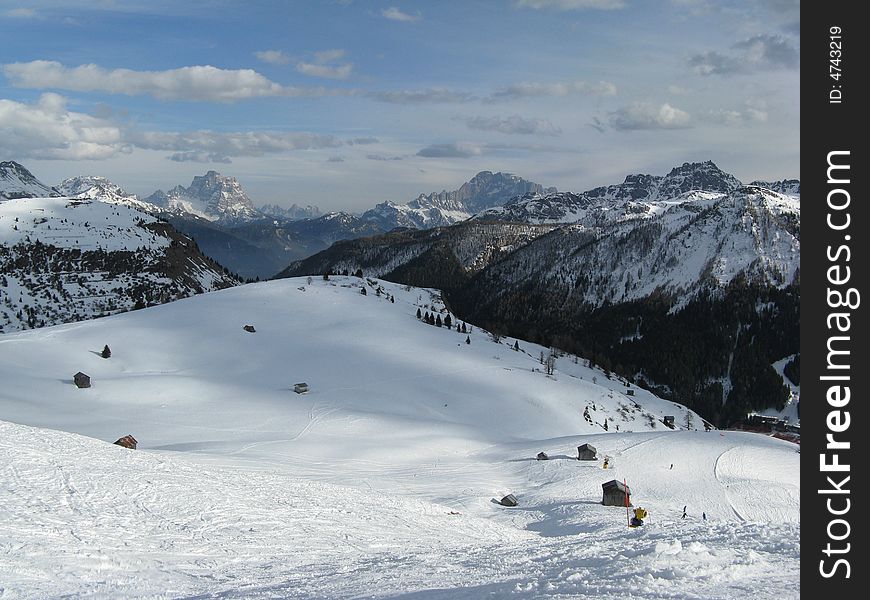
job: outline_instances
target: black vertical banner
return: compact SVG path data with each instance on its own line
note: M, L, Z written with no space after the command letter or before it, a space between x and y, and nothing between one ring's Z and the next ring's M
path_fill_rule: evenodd
M868 343L865 302L870 302L866 281L870 219L866 181L870 177L863 140L868 134L867 121L861 115L868 110L866 47L870 28L858 12L865 6L858 2L804 2L801 13L801 228L802 238L801 261L801 594L808 598L844 593L854 597L870 580L870 571L861 560L868 551L863 530L865 499L855 491L869 481L860 457L868 456L867 431L863 407L867 393L864 383L869 364L862 350Z

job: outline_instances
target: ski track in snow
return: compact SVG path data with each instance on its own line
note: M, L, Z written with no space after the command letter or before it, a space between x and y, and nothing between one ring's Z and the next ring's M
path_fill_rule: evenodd
M521 342L523 352L512 351L513 339L496 344L479 328L469 336L422 324L413 317L421 291L379 281L397 303L359 294L357 278L306 285L300 279L256 284L96 321L3 336L0 340L0 376L9 384L0 394L0 576L0 598L496 598L694 599L751 597L761 600L799 597L800 483L795 445L755 433L669 430L657 420L670 413L678 424L701 419L638 388L627 398L624 383L562 357L552 378L538 371L539 346ZM625 508L601 506L601 484L611 479L628 480L633 502L651 512L643 528L628 529ZM94 388L78 391L69 380L80 367L94 376ZM598 448L599 461L576 461L576 447L585 442ZM106 443L128 432L140 439L139 451ZM583 419L586 406L596 421L611 420L609 433ZM114 355L106 361L90 351L109 341ZM293 381L309 381L313 390L300 396L292 392ZM515 494L520 504L512 509L496 504L507 493ZM240 331L255 310L257 334ZM612 469L601 469L602 456L614 456ZM544 450L551 460L534 460Z

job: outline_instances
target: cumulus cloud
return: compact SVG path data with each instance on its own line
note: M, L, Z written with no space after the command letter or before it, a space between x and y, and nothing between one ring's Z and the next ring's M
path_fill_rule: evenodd
M763 70L786 69L796 68L799 63L799 50L787 39L780 35L760 34L734 44L731 48L732 52L725 54L714 51L709 51L691 56L688 61L688 65L697 75L729 75Z
M35 89L52 88L85 92L96 91L129 95L150 95L159 99L228 102L251 98L269 96L320 96L349 93L342 90L327 90L323 88L302 88L281 86L251 69L227 70L209 66L193 66L163 71L136 71L128 69L107 70L91 63L70 69L55 61L37 60L25 63L10 63L2 66L2 72L14 87Z
M332 49L323 51L315 52L313 61L301 61L297 63L296 68L297 71L306 75L317 77L333 79L345 79L350 75L353 68L353 63L334 63L345 56L345 51L341 49Z
M459 103L468 102L474 100L473 95L469 93L442 88L432 88L423 90L406 90L375 92L370 93L369 96L379 101L397 104L451 103Z
M572 94L609 96L616 94L617 88L613 83L605 81L594 83L583 81L574 81L570 82L540 83L522 83L502 88L492 93L485 101L492 102L522 98L546 96L564 97Z
M422 17L419 12L416 14L405 13L396 7L390 7L381 11L382 16L390 20L405 22L413 22L420 21Z
M122 129L109 120L67 110L65 97L52 93L45 93L33 105L0 98L0 154L20 158L73 160L92 159L103 159L132 151L131 146L125 141Z
M265 63L280 65L287 64L291 61L290 57L280 50L267 50L263 51L259 51L254 53L257 59Z
M498 116L488 117L479 116L467 117L462 119L470 129L486 131L491 131L508 134L554 136L561 135L561 130L546 119L538 119L524 118L518 115L512 115L505 117Z
M686 128L690 126L690 115L685 112L666 103L659 106L639 102L619 109L609 114L609 125L614 129L622 131L633 130L672 129Z
M417 156L429 158L467 158L480 155L482 151L481 147L472 144L460 143L453 143L449 144L433 144L423 148L417 152Z
M131 152L136 148L170 152L169 159L180 162L228 162L232 157L257 156L300 150L334 148L353 143L332 136L305 132L218 132L210 131L168 132L140 131L120 125L109 118L69 111L64 97L54 93L46 93L35 103L30 105L0 98L0 155L28 158L73 160L92 159L105 159Z
M564 11L593 9L604 10L610 10L621 9L625 7L625 0L516 0L515 5L522 8L541 9L552 9Z

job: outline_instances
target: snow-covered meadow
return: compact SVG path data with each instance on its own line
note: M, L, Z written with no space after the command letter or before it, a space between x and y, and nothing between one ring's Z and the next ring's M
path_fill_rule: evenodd
M477 598L791 598L799 596L799 455L794 444L757 434L705 429L699 416L563 355L549 376L540 361L542 347L505 337L498 341L476 327L468 334L425 324L414 316L418 308L445 316L437 292L351 277L285 279L214 292L137 312L0 336L0 597ZM628 529L625 508L601 506L602 482L626 479L634 502L650 511L643 528ZM577 461L577 446L587 442L598 448L599 461ZM93 387L79 390L71 381L78 370L91 375ZM129 433L140 442L135 452L110 443ZM510 492L520 503L511 509L495 502ZM293 393L297 382L309 383L308 394ZM674 416L676 431L662 425L664 415ZM112 350L109 360L98 355L105 344ZM534 459L543 450L551 460Z

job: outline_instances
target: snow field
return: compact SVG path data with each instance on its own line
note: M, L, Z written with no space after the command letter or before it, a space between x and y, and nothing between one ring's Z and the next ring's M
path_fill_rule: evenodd
M387 597L464 598L497 597L648 598L787 598L799 595L799 457L793 444L751 433L669 430L656 419L672 414L680 428L691 413L639 389L629 398L624 384L565 356L557 359L555 376L546 376L538 360L541 347L506 338L497 344L481 329L466 335L424 324L414 317L417 307L440 310L435 292L348 277L300 278L243 286L103 319L0 336L0 375L7 384L0 394L0 597L137 597L338 598ZM602 482L625 478L633 491L633 501L651 512L644 528L628 529L624 509L600 505ZM588 442L613 459L613 468L575 459L577 445ZM107 443L130 433L140 441L133 452ZM93 388L76 389L71 376L80 369L92 376ZM509 509L492 501L515 493L520 505ZM293 383L305 381L311 392L294 394ZM105 343L113 350L110 360L97 356ZM533 460L542 449L552 460Z

